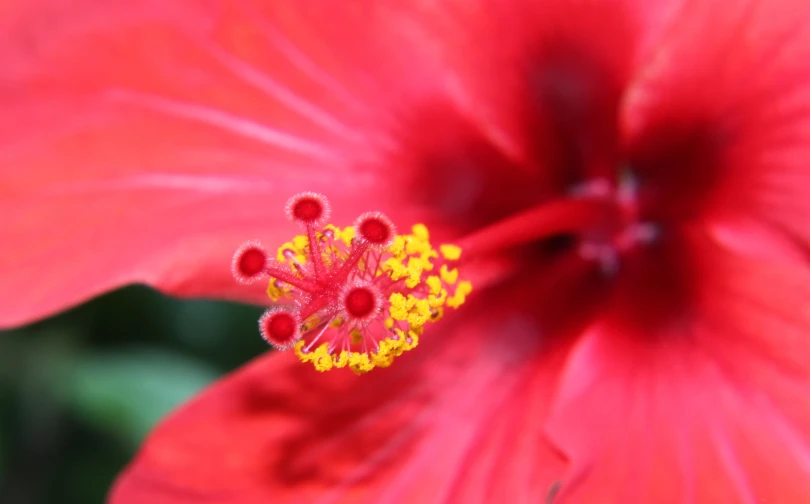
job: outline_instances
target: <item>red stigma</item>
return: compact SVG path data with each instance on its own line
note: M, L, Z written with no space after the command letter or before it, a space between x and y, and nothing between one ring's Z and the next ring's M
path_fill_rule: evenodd
M373 314L377 311L379 304L377 295L369 287L363 286L357 286L349 289L344 299L344 303L346 311L351 317L361 319Z
M285 310L275 309L270 309L263 314L259 321L259 325L262 336L268 343L279 349L284 349L288 348L297 341L300 337L298 317L294 314Z
M266 264L266 258L263 252L254 248L252 248L245 251L239 260L239 267L240 271L247 276L252 276L262 272Z
M330 209L327 200L323 195L317 193L307 192L296 195L289 200L287 206L287 213L290 219L301 224L316 224L328 219Z
M382 214L377 212L362 214L357 220L355 226L359 236L369 244L378 247L385 247L391 244L396 234L394 227L390 220Z
M258 279L264 278L267 275L265 270L268 264L268 257L266 252L262 246L256 242L250 241L240 246L234 255L232 263L232 273L237 280L242 283L250 283Z

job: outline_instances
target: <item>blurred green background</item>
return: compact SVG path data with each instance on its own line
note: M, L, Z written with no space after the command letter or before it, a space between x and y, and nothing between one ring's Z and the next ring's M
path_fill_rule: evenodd
M0 332L0 504L101 504L113 479L133 455L146 434L161 417L215 379L268 350L258 334L257 323L261 308L230 303L169 298L144 286L131 286L114 292L52 318L20 329Z

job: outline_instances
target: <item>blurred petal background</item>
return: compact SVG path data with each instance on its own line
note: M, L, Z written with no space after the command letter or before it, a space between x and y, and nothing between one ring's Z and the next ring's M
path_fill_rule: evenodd
M0 331L0 500L3 504L74 503L81 504L102 503L113 478L132 457L149 428L167 412L218 377L266 350L266 345L256 335L256 321L262 309L234 303L172 299L143 286L131 286L109 294L47 320L14 330Z

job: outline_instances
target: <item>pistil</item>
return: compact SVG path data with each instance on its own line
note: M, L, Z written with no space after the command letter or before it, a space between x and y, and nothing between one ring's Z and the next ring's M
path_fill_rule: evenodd
M301 361L310 363L319 371L348 367L358 373L389 366L397 356L416 347L425 325L441 319L445 310L459 308L473 288L470 282L459 278L459 271L454 267L462 252L456 245L442 245L437 250L430 244L427 228L423 225L413 225L412 234L397 235L394 226L388 218L376 211L361 215L352 227L342 229L322 223L330 209L326 198L316 193L304 193L292 198L287 207L288 216L304 228L306 233L279 247L275 262L256 242L249 242L239 248L233 262L234 276L245 283L269 277L268 294L272 301L281 304L268 310L260 321L260 330L265 340L279 350L293 349Z
M583 236L599 229L612 233L621 225L621 215L614 201L604 198L569 197L550 201L506 218L461 239L455 243L465 251L465 260L477 258L535 241L559 235Z

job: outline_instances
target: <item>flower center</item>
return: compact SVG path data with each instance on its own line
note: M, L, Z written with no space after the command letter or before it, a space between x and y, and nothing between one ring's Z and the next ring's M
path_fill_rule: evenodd
M574 191L579 197L604 200L615 205L616 221L606 226L583 230L580 236L578 252L585 259L596 261L606 275L613 276L618 272L621 256L638 246L642 246L652 243L658 235L657 225L640 220L637 196L637 188L635 178L631 172L624 172L615 186L603 178L592 181Z
M577 188L567 196L551 200L509 217L463 238L457 244L465 250L465 257L469 259L486 255L528 243L561 235L570 236L577 240L578 253L581 258L598 262L605 274L612 275L617 272L621 256L634 247L652 242L657 237L657 229L652 223L640 222L636 198L635 180L628 174L614 185L603 179L593 180Z
M377 367L389 367L396 357L416 346L425 326L442 318L446 307L456 308L463 304L472 287L469 281L459 280L459 272L454 266L461 256L461 249L453 245L441 245L438 251L431 245L427 228L420 224L413 226L412 234L397 235L392 223L381 213L362 214L353 227L318 226L328 212L328 203L325 197L310 192L292 198L286 207L289 217L303 226L306 233L281 246L273 262L263 249L253 242L238 248L233 264L243 264L249 254L261 254L264 265L262 275L271 277L267 292L272 301L292 303L289 308L271 308L260 319L260 328L264 339L279 350L293 347L300 360L311 363L319 372L347 366L359 374Z

